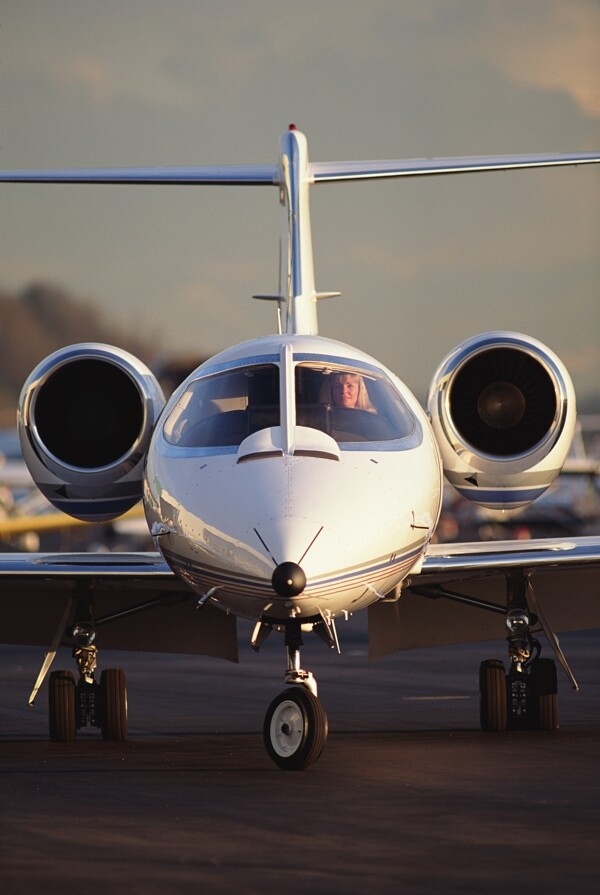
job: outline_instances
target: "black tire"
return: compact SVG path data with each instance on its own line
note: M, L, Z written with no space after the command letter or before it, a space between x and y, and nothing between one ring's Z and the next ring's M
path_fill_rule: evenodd
M49 680L49 723L50 739L55 742L74 742L76 738L77 723L76 718L75 691L76 693L74 678L71 672L60 670L51 673Z
M485 731L504 731L507 727L507 689L505 669L501 660L488 660L481 663L479 675L480 709L480 719L481 729Z
M108 669L102 672L100 684L101 704L101 730L104 740L123 741L127 739L128 729L127 698L125 676L122 669Z
M547 731L559 729L558 704L557 694L543 694L538 698L537 709L537 729Z
M319 757L327 740L328 728L327 716L320 702L309 690L302 686L297 686L282 692L271 703L266 714L263 727L263 737L267 752L276 765L285 770L302 770L314 763Z
M540 730L554 730L559 729L557 685L557 675L555 662L551 659L538 659L532 666L530 674L530 682L533 706L532 719L532 728Z

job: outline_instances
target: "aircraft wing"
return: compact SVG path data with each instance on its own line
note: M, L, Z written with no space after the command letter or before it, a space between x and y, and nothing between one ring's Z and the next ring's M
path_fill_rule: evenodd
M419 573L411 575L403 585L399 600L380 601L369 608L369 653L371 658L377 658L395 651L427 646L501 639L506 637L505 619L507 577L528 575L539 609L554 632L600 627L600 536L583 538L545 539L526 541L480 542L430 545Z
M500 639L505 636L506 576L529 574L544 613L554 631L600 627L600 537L430 545L420 571L405 581L399 601L391 597L369 607L369 651L372 659L400 650L444 644ZM237 661L237 635L235 618L207 604L197 612L195 595L171 571L159 553L7 554L0 554L0 630L2 642L49 646L65 614L73 612L77 601L94 594L97 621L103 648L201 654Z
M95 603L95 623L102 648L200 654L237 661L237 637L235 617L208 605L197 611L196 598L190 589L173 574L159 553L88 553L42 554L0 553L0 642L50 647L61 624L68 630L76 605L85 604L93 594Z

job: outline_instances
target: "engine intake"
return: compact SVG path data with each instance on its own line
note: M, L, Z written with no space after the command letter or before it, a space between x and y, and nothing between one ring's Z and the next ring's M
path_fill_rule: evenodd
M116 518L136 503L142 496L143 464L154 426L164 403L163 394L153 374L137 358L117 348L96 343L83 343L55 352L39 364L24 385L19 403L18 426L24 458L37 485L55 507L77 518L94 521Z
M541 343L521 334L498 332L478 336L461 344L445 358L433 378L428 399L428 408L441 453L446 476L462 495L485 506L496 508L513 508L525 505L545 491L561 470L572 440L575 422L575 395L568 372L559 359Z

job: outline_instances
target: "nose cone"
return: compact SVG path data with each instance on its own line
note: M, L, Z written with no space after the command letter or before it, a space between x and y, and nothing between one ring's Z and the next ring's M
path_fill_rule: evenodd
M278 565L272 575L272 585L275 592L282 597L296 597L304 591L307 582L305 573L298 564L291 562L285 562Z

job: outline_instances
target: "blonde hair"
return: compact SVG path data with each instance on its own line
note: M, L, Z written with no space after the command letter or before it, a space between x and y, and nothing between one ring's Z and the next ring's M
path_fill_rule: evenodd
M370 401L367 389L363 378L360 374L348 371L335 372L327 376L320 390L320 400L322 403L335 404L333 398L332 387L333 383L340 382L347 380L358 383L358 394L356 403L354 409L358 409L373 413L376 413L376 409Z

